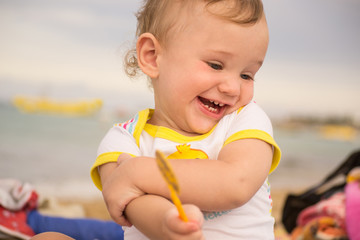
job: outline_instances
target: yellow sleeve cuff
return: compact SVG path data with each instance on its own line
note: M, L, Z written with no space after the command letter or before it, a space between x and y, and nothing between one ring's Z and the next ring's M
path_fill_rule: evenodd
M262 140L272 145L274 149L273 157L272 162L271 168L269 174L275 170L279 163L281 158L281 151L279 147L271 135L264 131L255 129L250 129L246 130L240 131L232 135L225 141L224 146L234 141L242 139L254 138Z
M98 167L106 163L115 162L117 162L118 157L123 153L122 152L108 152L110 153L105 153L98 156L95 162L92 167L90 172L93 182L97 188L101 191L102 191L102 186L100 176L98 171Z

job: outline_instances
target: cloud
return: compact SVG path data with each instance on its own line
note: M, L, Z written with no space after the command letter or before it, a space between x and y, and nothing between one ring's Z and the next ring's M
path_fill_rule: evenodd
M74 1L52 1L36 0L31 2L14 0L10 2L1 2L0 13L1 22L0 29L2 33L0 40L0 79L22 79L29 82L81 82L94 85L101 79L102 86L114 86L118 79L123 78L121 48L130 48L130 43L134 36L135 18L129 8L135 8L135 1L109 1L105 3L101 1L86 1L82 0Z
M342 67L340 72L337 66L321 65L310 65L301 63L281 61L277 62L266 63L256 78L255 98L270 114L279 116L295 114L322 115L340 115L353 116L360 121L360 114L358 110L360 106L360 96L358 93L360 88L359 75L359 70L351 67Z
M26 0L22 6L7 5L5 6L1 5L0 12L4 21L1 28L11 33L10 29L14 29L18 31L25 31L30 27L35 26L45 32L56 33L84 40L91 42L93 38L98 39L97 35L107 35L109 39L116 39L121 33L123 38L126 38L126 34L130 33L134 33L136 24L135 17L130 9L124 7L129 7L126 1L117 1L122 4L101 4L95 1L83 2L85 1L40 1L38 0L29 4ZM110 33L113 36L109 37Z
M134 85L122 72L122 53L131 46L134 36L136 22L134 15L141 1L119 0L49 0L12 0L10 1L0 1L0 80L13 79L24 82L38 84L78 84L96 89L118 89L119 93L135 90L147 92L146 84L141 80ZM294 111L329 112L358 112L360 100L358 96L360 71L358 67L360 63L360 29L357 25L360 20L360 3L356 0L300 0L294 1L274 0L264 2L270 30L270 45L266 60L257 82L256 99L273 110L289 113Z
M360 74L360 48L358 44L360 40L360 29L357 25L360 20L360 2L347 0L307 0L297 1L275 0L270 2L264 1L270 32L270 42L268 54L263 68L260 73L256 91L257 99L267 106L272 112L287 114L298 112L307 113L315 115L320 114L334 114L356 116L360 121L360 114L357 110L360 106L360 95L356 92L360 90L359 78Z
M338 0L309 0L295 1L277 0L275 1L264 1L265 8L269 24L271 39L269 53L278 58L282 58L286 57L291 60L334 62L356 65L360 63L360 48L357 46L360 41L360 28L357 26L360 21L360 1Z

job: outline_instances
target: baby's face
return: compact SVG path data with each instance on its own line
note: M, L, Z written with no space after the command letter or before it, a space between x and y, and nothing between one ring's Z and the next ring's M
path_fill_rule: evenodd
M201 134L208 132L226 115L249 103L253 97L254 79L255 75L261 66L266 54L268 43L268 31L265 16L256 25L240 25L210 14L199 5L197 10L189 18L181 20L183 27L172 31L167 38L166 45L159 54L157 61L159 69L159 77L153 80L153 84L155 96L155 111L150 123L164 126L186 135Z

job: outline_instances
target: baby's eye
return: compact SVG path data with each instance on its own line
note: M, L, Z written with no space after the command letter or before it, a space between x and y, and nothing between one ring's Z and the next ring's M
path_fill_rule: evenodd
M223 68L221 64L209 62L207 64L212 68L216 70L222 70Z
M247 80L252 80L254 79L250 76L246 74L242 74L240 75L242 79Z

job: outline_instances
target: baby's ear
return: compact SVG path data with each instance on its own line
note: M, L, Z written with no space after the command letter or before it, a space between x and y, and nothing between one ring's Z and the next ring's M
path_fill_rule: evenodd
M136 47L137 51L137 54L138 64L142 71L148 76L152 79L156 79L159 75L159 71L157 61L158 55L161 48L159 43L153 34L149 33L144 33L139 36Z

